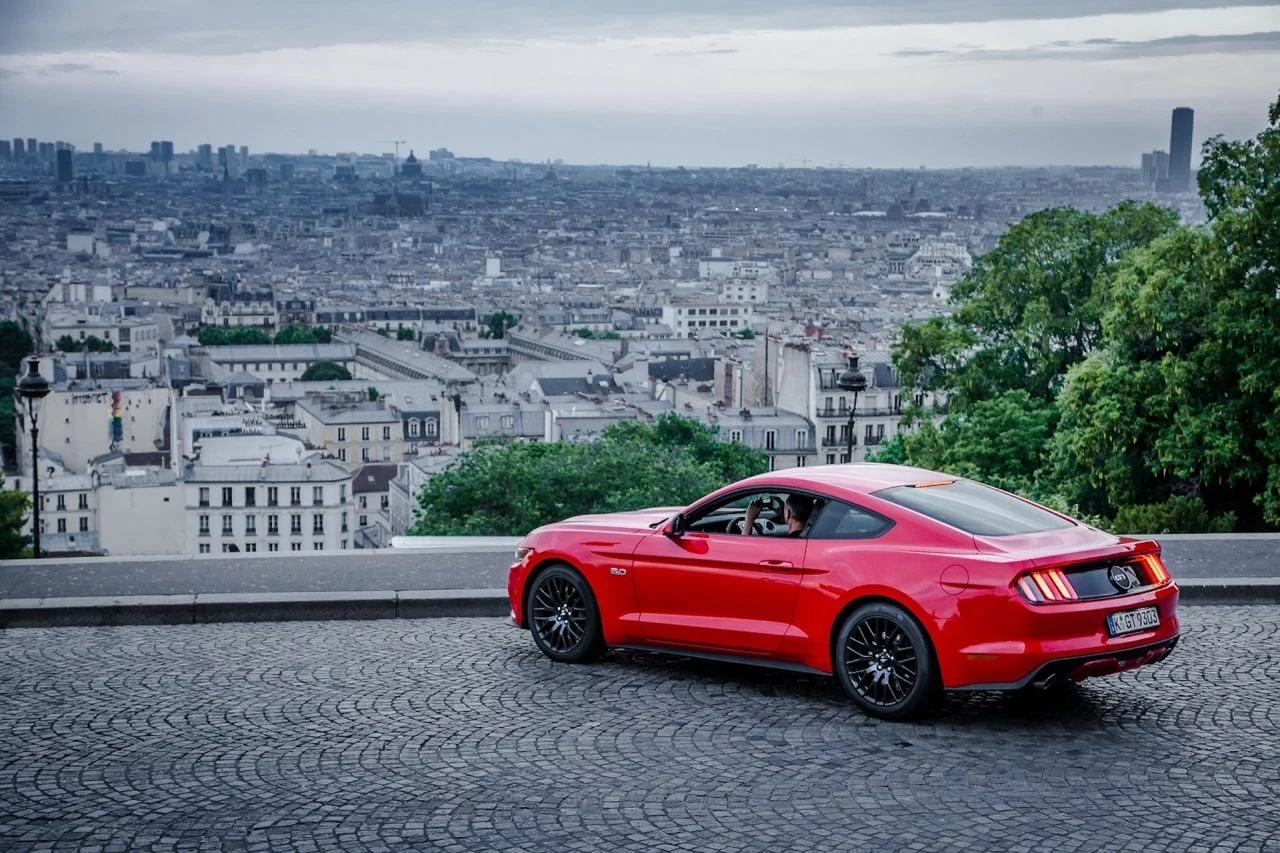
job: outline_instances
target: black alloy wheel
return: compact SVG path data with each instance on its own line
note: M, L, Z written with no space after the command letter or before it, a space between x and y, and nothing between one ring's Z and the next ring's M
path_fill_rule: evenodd
M588 583L578 572L567 566L558 565L544 570L535 579L528 596L529 622L535 643L545 656L559 662L576 663L595 659L603 650L602 634L596 601Z
M843 622L837 635L833 662L837 679L845 691L865 713L879 718L895 720L916 716L930 708L941 691L931 645L923 631L909 613L896 605L883 602L873 602L858 607Z

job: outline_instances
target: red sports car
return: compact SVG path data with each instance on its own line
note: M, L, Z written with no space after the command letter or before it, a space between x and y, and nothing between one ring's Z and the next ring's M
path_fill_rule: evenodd
M793 469L763 474L722 488L690 506L576 517L532 531L518 546L508 585L513 621L530 630L540 651L557 662L582 662L596 657L608 646L644 649L833 675L864 712L887 719L907 718L927 709L943 690L1012 690L1126 670L1163 660L1178 641L1177 592L1154 541L1113 536L1032 502L970 480L900 465L864 464Z

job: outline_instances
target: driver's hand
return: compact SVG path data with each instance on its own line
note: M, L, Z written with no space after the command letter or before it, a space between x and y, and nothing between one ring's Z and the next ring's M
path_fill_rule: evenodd
M750 535L753 531L753 527L756 519L763 507L763 503L758 499L750 502L746 510L743 534Z

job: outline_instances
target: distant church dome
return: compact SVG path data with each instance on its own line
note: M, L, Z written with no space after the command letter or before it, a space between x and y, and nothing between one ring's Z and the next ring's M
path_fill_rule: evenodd
M416 164L418 161L411 148L410 153L404 162L407 164Z

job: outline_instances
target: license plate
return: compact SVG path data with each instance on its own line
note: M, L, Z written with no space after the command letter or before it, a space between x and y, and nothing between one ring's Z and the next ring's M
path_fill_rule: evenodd
M1158 627L1160 623L1158 610L1155 606L1113 613L1108 615L1107 622L1109 631L1112 636L1116 636L1150 629Z

